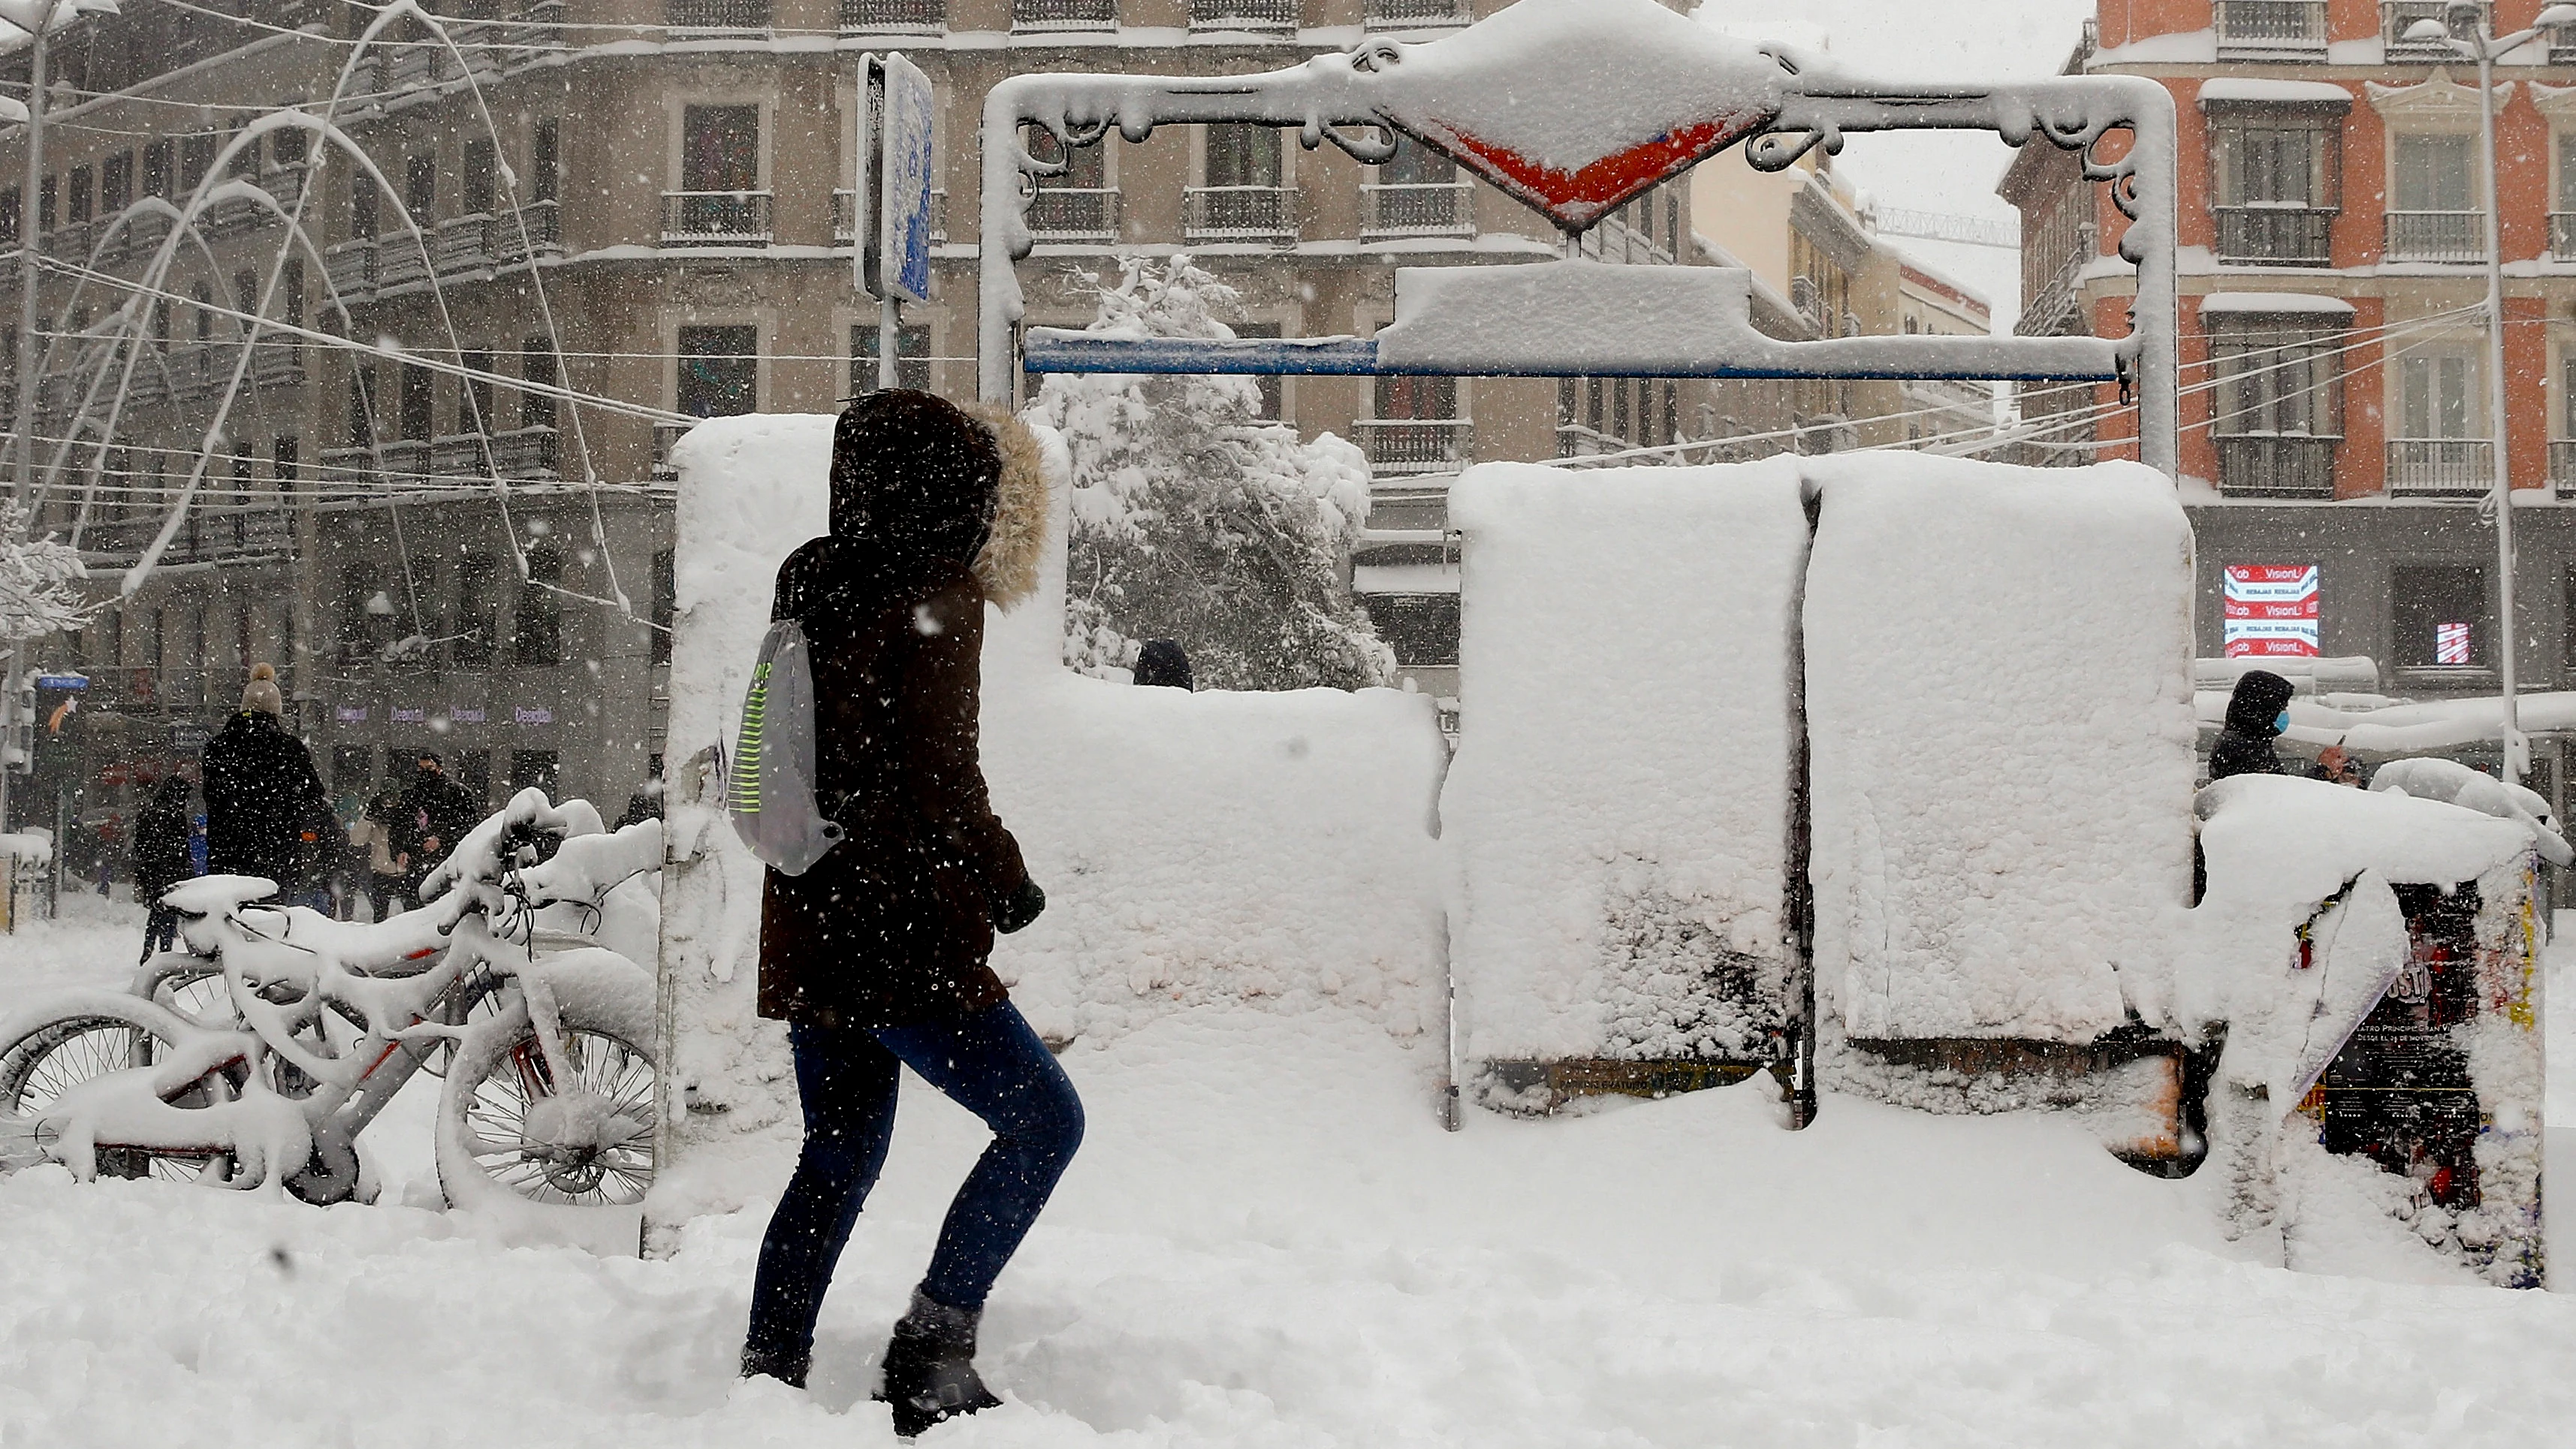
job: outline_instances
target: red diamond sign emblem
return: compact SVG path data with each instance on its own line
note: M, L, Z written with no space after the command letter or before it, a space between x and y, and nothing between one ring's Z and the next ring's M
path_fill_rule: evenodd
M1362 51L1372 103L1386 122L1553 219L1563 230L1581 231L1639 194L1765 126L1781 112L1791 74L1772 57L1649 0L1522 0L1456 35L1427 44L1381 45Z

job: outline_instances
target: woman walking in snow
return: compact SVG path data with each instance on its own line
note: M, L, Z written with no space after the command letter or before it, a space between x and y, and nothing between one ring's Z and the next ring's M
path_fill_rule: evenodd
M763 900L760 1012L788 1022L806 1132L798 1167L770 1223L759 1256L742 1370L803 1385L822 1294L889 1146L900 1063L982 1118L996 1135L951 1205L930 1265L885 1352L883 1390L898 1433L908 1437L943 1419L996 1405L971 1363L987 1292L1046 1202L1082 1136L1083 1112L1071 1085L986 963L995 934L1025 927L1045 906L1016 843L991 810L977 750L984 605L1015 603L1033 590L1047 509L1034 438L1007 416L983 422L928 392L886 389L855 400L836 425L830 475L830 534L804 544L779 571L772 617L800 621L813 660L819 798L847 838L800 877L769 871Z

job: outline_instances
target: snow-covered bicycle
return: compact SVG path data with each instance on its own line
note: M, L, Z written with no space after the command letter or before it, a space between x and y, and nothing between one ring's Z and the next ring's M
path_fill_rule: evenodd
M250 904L274 894L271 881L239 876L199 877L164 898L182 914L186 950L148 962L132 991L72 991L24 1011L0 1029L0 1147L64 1163L77 1175L156 1176L243 1187L276 1185L321 1204L374 1193L356 1139L417 1071L444 1072L435 1136L438 1181L451 1204L541 1215L639 1206L653 1174L655 981L642 966L597 942L605 917L632 903L619 885L662 864L659 821L604 832L597 811L579 799L556 805L531 788L472 830L424 884L425 906L379 923L339 922L311 909Z

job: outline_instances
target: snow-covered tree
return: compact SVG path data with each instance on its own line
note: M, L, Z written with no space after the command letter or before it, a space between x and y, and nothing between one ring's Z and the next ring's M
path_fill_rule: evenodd
M1071 452L1074 482L1069 560L1067 664L1095 675L1132 665L1142 640L1170 637L1185 647L1201 686L1236 689L1351 688L1392 682L1394 657L1350 597L1342 569L1369 508L1367 462L1356 447L1328 433L1304 443L1290 426L1261 419L1259 386L1248 377L1056 375L1043 384L1031 413L1061 431ZM1091 331L1119 337L1229 338L1226 316L1240 314L1236 293L1183 255L1164 265L1125 259L1115 280L1086 277L1099 305Z
M51 539L28 539L25 512L16 502L0 501L0 644L24 641L84 625L95 610L84 604L80 584L87 573L76 551Z

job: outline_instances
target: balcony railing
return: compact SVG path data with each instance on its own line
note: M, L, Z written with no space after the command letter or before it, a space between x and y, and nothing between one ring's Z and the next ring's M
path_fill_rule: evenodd
M1293 246L1298 234L1297 188L1264 186L1190 187L1185 190L1184 239L1190 243L1243 241Z
M1118 23L1118 0L1013 0L1013 28L1022 31L1078 30L1116 29Z
M2386 491L2393 495L2433 495L2474 496L2490 491L2493 483L2489 441L2482 439L2396 439L2386 444Z
M678 476L670 455L675 445L696 424L692 423L664 423L655 425L653 438L652 475L658 478L670 478Z
M2330 498L2334 496L2334 455L2338 437L2258 434L2223 436L2218 439L2220 488L2230 496Z
M2328 39L2325 0L2215 0L2215 28L2220 59L2269 59L2324 58Z
M506 213L494 217L489 227L496 266L509 267L525 264L533 257L557 257L562 253L559 204L551 200L530 203L518 209L518 221Z
M1374 28L1403 28L1465 25L1474 20L1470 0L1368 0L1365 23Z
M1461 180L1455 182L1364 184L1361 189L1362 214L1361 233L1364 239L1404 237L1471 236L1475 230L1471 181Z
M1410 419L1357 420L1354 427L1375 474L1413 474L1455 472L1472 460L1473 432L1471 421L1455 419L1423 420Z
M460 434L442 437L431 442L429 454L429 471L442 478L489 478L492 472L486 467L486 452L483 440L479 434Z
M832 201L832 237L835 246L852 246L856 244L856 227L852 212L855 202L855 192L848 189L834 190ZM930 199L930 239L934 245L947 241L946 209L947 195L944 189L933 189Z
M2324 209L2257 205L2218 208L2218 254L2223 265L2322 266L2330 264L2330 235L2336 212Z
M661 242L667 246L767 246L771 240L771 194L767 192L665 192Z
M371 238L344 242L326 249L324 257L326 278L331 292L344 302L361 302L372 296L375 285L375 244Z
M303 345L297 343L285 342L261 342L254 353L252 376L254 383L263 388L301 386L306 377Z
M495 467L501 476L516 479L543 479L559 476L559 438L556 428L536 425L493 436L491 450Z
M936 33L944 30L947 22L947 0L839 0L839 29L844 32Z
M1041 188L1033 196L1028 213L1028 225L1039 240L1106 242L1116 240L1121 214L1120 193L1116 188Z
M493 218L485 213L448 219L440 224L435 241L436 270L442 280L477 274L488 275L494 267Z
M2439 41L2420 42L2406 39L2407 31L2419 21L2430 19L2444 22L2454 37L2473 40L2480 20L2491 20L2488 4L2461 4L2453 0L2384 0L2381 6L2384 58L2389 63L2426 62L2449 64L2459 59L2458 54Z
M1242 31L1294 31L1303 21L1303 0L1190 0L1189 25L1192 30Z
M772 24L770 0L668 0L666 24L675 39L765 38Z
M2390 211L2385 214L2385 250L2386 260L2447 263L2476 262L2484 256L2484 214L2479 211Z
M428 284L431 270L430 258L424 242L405 234L379 237L375 251L375 286L381 293Z

